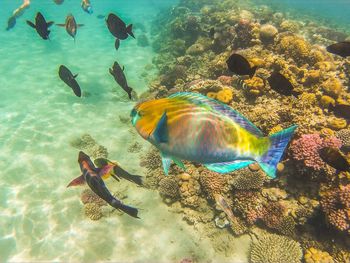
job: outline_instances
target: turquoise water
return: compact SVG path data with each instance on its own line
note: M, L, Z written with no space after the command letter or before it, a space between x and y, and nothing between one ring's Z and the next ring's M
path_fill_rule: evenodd
M107 148L111 159L116 160L127 170L136 174L143 174L144 170L139 165L140 154L128 152L128 148L137 142L146 150L149 144L137 135L129 123L124 123L121 118L128 117L136 101L129 101L124 91L118 87L108 70L116 59L124 67L129 85L140 95L147 90L150 81L158 73L152 61L156 54L150 46L142 47L132 38L122 41L120 49L116 51L114 47L114 39L108 30L103 19L98 19L96 15L106 15L111 12L116 13L127 22L135 25L135 36L145 34L151 42L156 32L151 32L151 24L161 10L174 6L179 1L171 0L92 0L94 12L91 16L82 11L79 0L65 0L64 4L59 6L50 1L33 0L31 6L17 21L17 26L8 32L4 30L8 18L21 1L7 0L1 2L0 23L4 28L0 32L0 183L0 262L67 261L82 262L91 261L136 262L178 262L184 258L197 258L200 262L231 260L217 253L206 238L182 220L182 215L172 213L162 201L157 192L141 188L126 182L107 181L108 188L127 196L124 202L140 207L141 220L133 219L127 215L109 211L113 215L94 222L85 216L80 199L81 188L67 189L65 185L80 174L77 158L78 150L69 143L83 134L89 134L100 144ZM275 2L277 10L298 11L315 16L322 14L322 19L329 19L332 23L345 25L350 23L350 9L348 1L298 1L259 1L264 4ZM49 22L63 23L67 14L71 12L83 27L79 28L75 42L62 28L53 26L49 41L42 40L33 29L26 25L25 20L33 20L39 10ZM76 98L72 92L58 77L58 66L65 64L76 75L83 92L83 98ZM247 252L246 237L234 239L235 250L230 252L236 262L247 262Z

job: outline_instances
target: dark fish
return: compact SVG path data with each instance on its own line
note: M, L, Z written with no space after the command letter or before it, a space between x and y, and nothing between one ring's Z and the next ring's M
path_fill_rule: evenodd
M330 147L324 147L319 150L319 154L322 160L329 165L334 168L340 171L349 171L350 165L346 158L340 151L338 148Z
M350 56L350 42L348 41L342 41L344 42L339 42L331 45L326 48L328 52L338 55L344 58L348 56Z
M273 72L267 79L268 82L271 88L277 92L283 95L289 96L293 95L293 96L297 97L298 93L293 90L294 88L290 81L288 79L278 72Z
M131 96L132 88L128 86L127 81L125 76L124 71L117 62L114 62L113 67L109 69L110 74L114 77L115 81L120 85L122 89L126 91L129 97L130 100L131 98Z
M121 40L128 38L128 35L132 36L134 39L135 37L132 31L132 24L131 24L127 26L126 25L117 15L111 13L111 14L108 15L106 22L109 30L113 36Z
M120 46L120 40L117 38L116 37L115 44L115 49L118 50Z
M226 62L229 70L238 75L248 75L251 77L253 77L257 68L256 66L252 67L250 65L248 61L242 56L238 54L232 54L228 59Z
M340 117L345 119L350 120L350 105L346 104L338 104L334 106L333 104L330 104L328 109L333 112L336 117Z
M72 14L68 14L65 21L65 24L55 24L58 26L65 27L68 34L73 37L74 41L77 32L77 28L78 28L84 25L82 24L77 24L75 19L73 15Z
M99 158L94 160L95 165L99 168L101 169L100 174L104 175L110 173L106 170L111 168L112 172L111 176L117 180L120 180L117 178L121 178L137 184L142 186L142 176L137 175L133 175L129 173L126 171L116 163L108 160L104 158Z
M96 16L98 17L96 18L100 19L104 19L105 17L105 15L100 15L102 14Z
M16 18L15 16L11 16L8 20L7 24L7 28L5 29L8 31L13 28L16 24Z
M54 0L54 1L57 5L61 5L64 1L65 0Z
M75 79L76 78L78 74L74 75L71 72L66 66L62 65L59 68L59 75L60 79L68 85L73 91L76 96L81 97L81 90L79 85Z
M54 21L53 23L52 21L47 23L45 19L41 13L39 11L36 15L35 20L35 24L28 20L26 22L27 24L36 30L40 37L41 37L46 40L49 39L49 35L51 31L50 32L49 27L53 25Z
M78 162L80 166L81 171L86 182L93 192L99 196L100 198L104 200L113 207L124 212L133 217L138 218L138 209L124 204L119 200L114 197L110 192L102 179L98 174L98 169L94 165L91 160L89 156L84 153L85 152L80 151L79 153Z

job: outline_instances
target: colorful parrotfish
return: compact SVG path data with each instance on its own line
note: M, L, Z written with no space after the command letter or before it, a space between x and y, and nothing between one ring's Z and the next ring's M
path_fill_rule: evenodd
M167 98L158 99L140 103L131 111L132 122L139 134L159 149L161 153L164 171L167 175L172 159L178 166L185 168L181 160L186 160L204 164L210 170L221 173L227 173L245 167L257 161L264 172L271 178L276 178L276 167L297 126L293 126L265 138L262 132L241 114L224 104L197 93L180 92L173 94Z

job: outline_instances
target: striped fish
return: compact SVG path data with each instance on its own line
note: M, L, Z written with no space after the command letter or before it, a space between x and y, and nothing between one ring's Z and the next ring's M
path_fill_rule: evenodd
M142 102L135 106L131 113L132 123L140 135L159 149L161 154L164 171L167 175L172 160L183 169L182 159L203 164L210 170L221 173L227 173L248 166L256 161L269 177L276 178L276 167L281 157L297 126L292 126L268 137L263 136L262 132L247 119L227 105L197 93L179 92L165 98Z

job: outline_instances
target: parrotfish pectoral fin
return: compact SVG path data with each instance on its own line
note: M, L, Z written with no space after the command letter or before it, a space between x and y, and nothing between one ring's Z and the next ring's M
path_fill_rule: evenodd
M226 173L231 172L235 170L243 168L254 162L255 161L247 160L237 160L232 162L216 163L208 164L204 164L208 169L219 173Z
M167 117L166 112L164 112L159 121L153 133L152 134L154 138L157 143L164 143L168 142L168 134Z
M271 144L269 149L266 154L263 155L258 162L263 171L270 177L273 178L277 177L276 176L276 168L283 154L285 149L289 142L294 132L297 127L297 125L293 125L293 126L281 131L274 134L269 137L270 141Z
M172 157L172 159L176 165L177 165L184 170L186 170L185 166L184 165L181 160L178 159L174 157Z
M171 158L162 154L161 153L162 158L162 162L163 168L165 175L168 175L169 170L171 163Z

